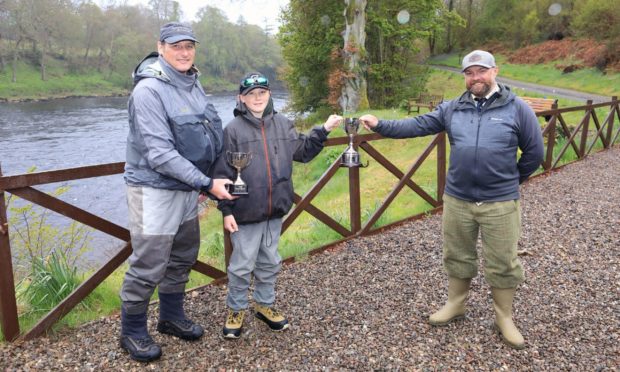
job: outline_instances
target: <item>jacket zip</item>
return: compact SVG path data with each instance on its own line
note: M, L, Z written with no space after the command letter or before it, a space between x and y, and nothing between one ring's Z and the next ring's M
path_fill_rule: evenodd
M264 151L267 169L268 183L268 206L267 215L271 217L272 211L272 181L270 161L268 153L268 149L265 130L265 125L264 120L261 120L261 132L263 141Z
M479 140L479 136L482 118L482 109L478 114L478 120L476 138L475 154L474 159L474 176L475 176L474 180L476 180L478 176L479 171L478 166L478 156ZM479 194L478 189L476 186L475 190L477 194Z

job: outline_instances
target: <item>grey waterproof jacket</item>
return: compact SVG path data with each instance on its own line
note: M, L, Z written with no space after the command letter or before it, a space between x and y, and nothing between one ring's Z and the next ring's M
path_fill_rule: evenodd
M471 201L498 201L515 200L519 198L519 185L537 169L542 162L544 154L543 140L539 123L532 109L505 86L501 85L499 90L479 112L470 93L466 92L459 98L440 104L435 111L413 118L396 121L380 121L374 130L386 137L396 138L417 137L446 131L450 142L450 162L445 189L445 193L462 200ZM517 148L523 151L517 163Z
M129 120L129 133L127 141L125 172L124 176L127 184L131 185L183 191L209 189L212 182L208 175L215 161L221 152L223 135L222 123L213 105L207 102L207 97L198 80L198 71L193 69L187 74L178 72L156 53L152 53L139 64L134 73L135 86L128 102Z
M224 216L233 214L237 223L254 223L284 216L290 209L293 203L293 188L292 173L293 161L307 162L314 158L322 149L329 133L321 126L313 127L307 136L296 131L293 121L273 110L273 102L271 99L262 119L256 118L248 111L243 103L239 102L234 112L235 118L224 127L224 152L217 162L213 173L215 177L236 180L236 170L226 162L226 152L248 152L252 154L251 164L241 171L241 177L248 186L249 195L240 197L234 201L224 200L218 202L218 207Z

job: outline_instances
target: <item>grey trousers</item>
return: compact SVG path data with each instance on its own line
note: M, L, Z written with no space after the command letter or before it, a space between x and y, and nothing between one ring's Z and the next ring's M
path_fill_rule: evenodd
M253 296L256 303L269 306L275 302L275 287L276 279L281 267L281 258L278 251L278 245L281 233L282 219L279 218L252 224L239 224L237 232L231 234L231 240L233 249L228 268L228 285L227 306L236 311L248 308L248 293L251 281L251 275L254 274L254 289Z
M176 293L183 292L189 279L189 273L198 256L200 241L200 233L197 212L198 192L191 192L157 189L146 187L127 186L127 196L129 211L129 226L133 251L128 260L129 267L125 275L120 294L123 308L128 314L139 314L146 311L148 303L157 285L160 293Z

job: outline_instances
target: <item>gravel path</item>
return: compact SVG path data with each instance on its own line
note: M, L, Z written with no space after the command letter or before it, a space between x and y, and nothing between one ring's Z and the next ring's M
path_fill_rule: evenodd
M236 341L222 340L220 333L225 314L225 287L211 286L188 294L187 313L205 326L206 334L201 340L189 344L154 332L155 308L151 309L150 325L155 339L162 344L164 354L161 360L147 365L131 361L118 347L119 316L109 317L60 334L26 343L0 346L0 370L174 370L238 369L301 370L342 369L363 370L389 369L422 370L553 370L596 371L619 370L620 360L620 145L613 149L592 155L585 160L565 167L552 175L533 179L522 187L523 232L520 247L527 276L515 299L515 319L526 340L527 348L520 352L504 346L492 329L493 317L489 287L480 275L474 280L467 318L446 327L434 328L426 323L427 316L444 303L446 278L441 269L440 215L404 225L377 236L357 239L343 244L333 250L287 266L281 273L278 285L279 307L289 316L292 326L285 333L274 333L249 316L242 338Z

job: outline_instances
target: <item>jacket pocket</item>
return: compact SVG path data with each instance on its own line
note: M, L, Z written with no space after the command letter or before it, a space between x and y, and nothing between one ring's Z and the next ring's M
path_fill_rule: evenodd
M188 116L185 116L172 119L172 126L178 152L185 158L191 162L206 175L217 154L215 143L213 137L209 129L210 123L206 117Z

